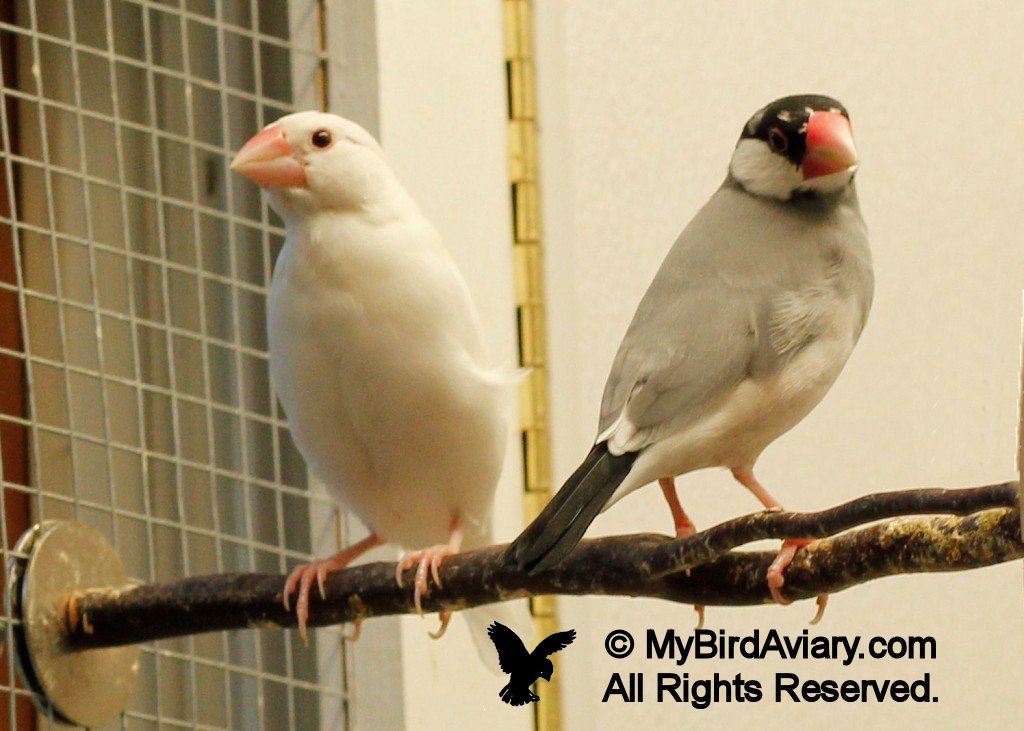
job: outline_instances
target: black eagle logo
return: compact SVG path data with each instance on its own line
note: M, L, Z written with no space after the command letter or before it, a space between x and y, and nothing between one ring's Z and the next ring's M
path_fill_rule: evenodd
M511 676L509 682L499 692L500 699L509 705L518 706L538 701L540 697L531 691L530 686L541 677L550 682L553 671L553 665L548 656L563 649L573 642L576 636L575 630L554 633L539 642L532 653L528 652L520 637L510 628L495 621L488 626L487 632L497 651L500 669Z

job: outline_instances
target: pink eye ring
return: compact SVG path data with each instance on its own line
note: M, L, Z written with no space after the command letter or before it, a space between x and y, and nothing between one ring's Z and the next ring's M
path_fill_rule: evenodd
M769 130L768 137L768 143L771 150L776 153L784 153L788 147L788 139L784 133L777 127L774 127Z

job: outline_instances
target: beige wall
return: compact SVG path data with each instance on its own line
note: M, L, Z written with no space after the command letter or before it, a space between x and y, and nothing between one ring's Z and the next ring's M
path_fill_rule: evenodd
M1024 163L1023 5L1015 2L723 2L537 1L537 41L555 429L556 479L566 478L594 437L599 397L615 349L649 280L678 232L720 183L740 126L757 107L780 95L811 91L835 95L850 108L863 164L857 181L871 234L878 283L873 312L859 347L831 394L803 423L767 450L759 465L760 478L792 509L819 509L871 491L919 486L971 486L1014 477L1024 251L1020 222ZM599 703L612 671L675 671L676 667L656 662L613 661L603 654L603 637L612 628L692 628L690 608L645 600L584 598L563 601L561 624L578 629L580 638L563 659L566 728L612 727L636 721L657 729L689 724L768 728L815 725L950 728L974 722L1018 723L1024 711L1020 564L956 574L903 577L877 581L836 595L816 634L934 635L940 656L931 662L863 661L847 669L830 663L797 662L784 667L809 678L916 678L929 671L938 704L727 704L699 712L685 705ZM702 527L757 508L756 502L723 471L705 471L680 480L683 503ZM772 628L799 635L813 610L805 603L787 608L708 608L708 627L739 634ZM671 530L670 518L657 490L648 489L620 503L596 522L590 534ZM782 663L732 660L687 666L691 678L741 674L768 683Z

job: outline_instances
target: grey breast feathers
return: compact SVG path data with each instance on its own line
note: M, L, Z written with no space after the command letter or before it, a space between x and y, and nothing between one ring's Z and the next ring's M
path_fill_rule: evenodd
M809 339L822 322L810 293L854 289L864 301L865 318L871 295L870 261L866 235L853 190L839 203L794 205L751 196L727 181L685 228L669 252L641 302L616 355L602 400L599 440L607 439L612 453L640 450L667 430L681 429L701 418L744 378L770 375Z

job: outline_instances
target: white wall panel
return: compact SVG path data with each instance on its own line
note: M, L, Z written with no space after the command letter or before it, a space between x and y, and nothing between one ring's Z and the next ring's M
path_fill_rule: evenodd
M1024 7L1015 2L761 2L703 3L660 0L594 2L535 2L551 347L556 482L568 476L594 437L600 395L615 349L647 284L677 234L720 183L741 125L761 105L784 94L822 91L848 105L863 162L857 184L872 237L877 283L875 306L861 342L833 391L807 420L768 449L759 464L760 479L791 509L815 510L876 490L923 486L971 486L1013 478L1024 251L1020 233L1020 202L1024 197L1024 147L1021 142ZM812 725L949 728L975 722L1018 722L1024 709L1019 682L1024 644L1019 563L972 572L884 579L837 595L816 632L828 634L911 634L936 636L940 657L931 662L864 661L848 669L803 661L785 667L812 678L932 676L937 704L722 704L700 712L685 705L599 703L611 672L633 669L676 671L674 664L615 662L603 654L603 637L613 627L691 629L694 615L688 607L643 600L586 598L562 601L561 625L578 629L581 638L563 658L567 729L644 724L644 728L676 728L683 724L775 728ZM701 527L754 510L758 504L723 470L688 475L679 482L683 504ZM774 627L799 635L813 611L806 603L786 608L708 608L708 626L737 634ZM645 489L596 520L590 535L672 529L659 491ZM783 664L736 660L686 666L692 678L736 674L768 681Z

